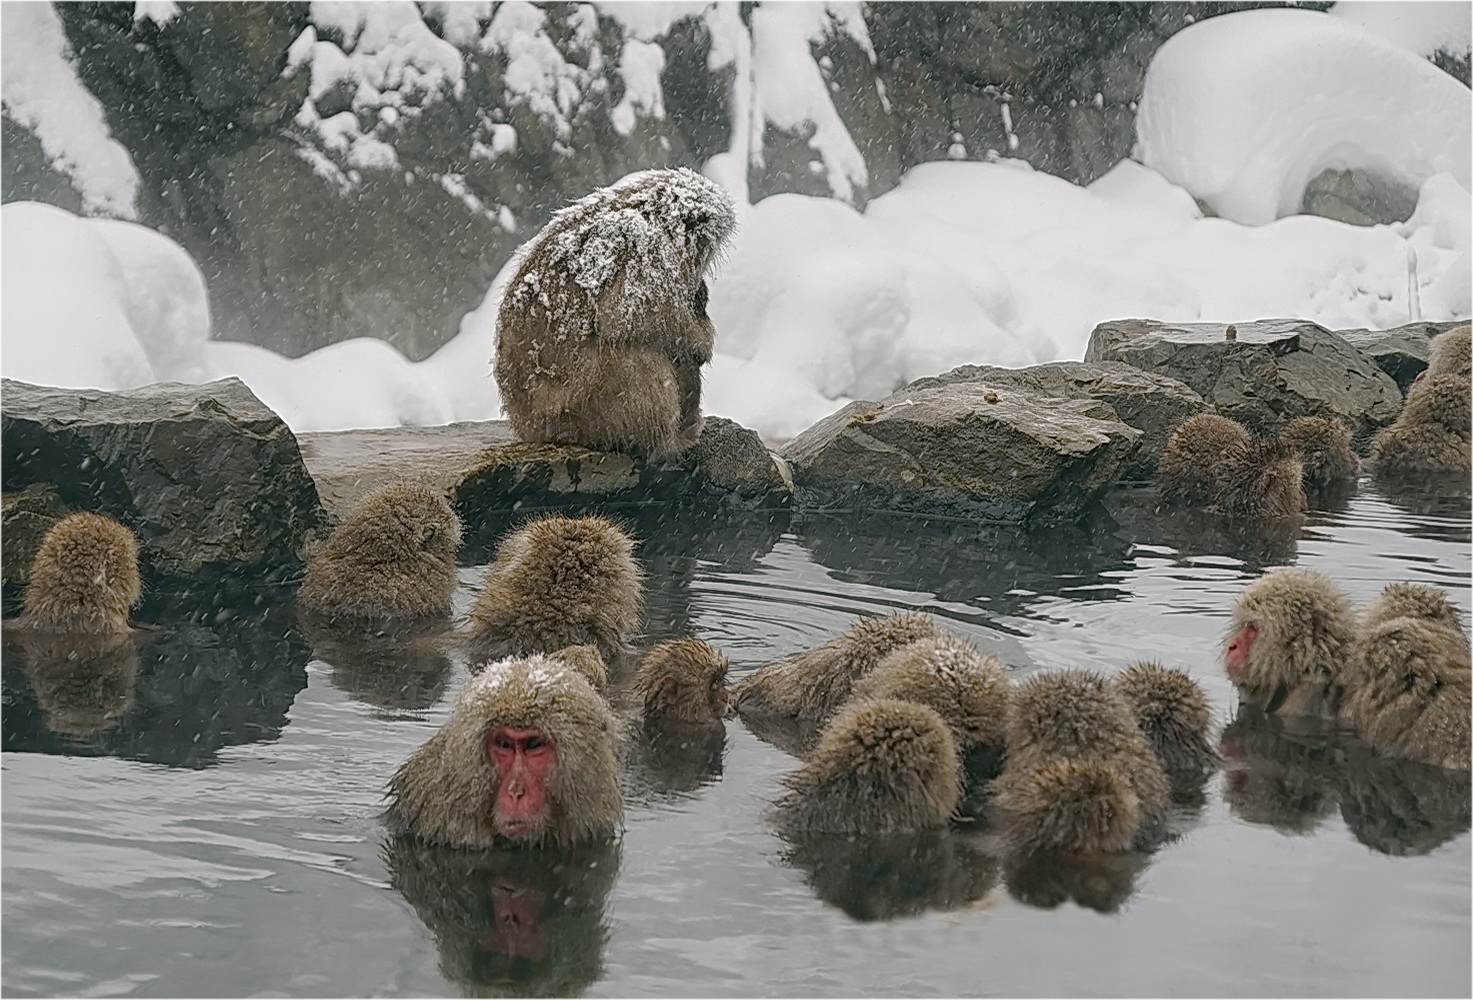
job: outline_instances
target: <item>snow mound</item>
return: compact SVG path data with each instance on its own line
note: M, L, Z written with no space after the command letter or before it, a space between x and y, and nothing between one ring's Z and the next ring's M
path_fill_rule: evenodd
M1382 0L1339 0L1327 13L1358 25L1421 56L1431 56L1441 49L1454 53L1467 52L1473 44L1473 23L1468 2L1448 2L1444 0L1399 0L1393 3Z
M72 63L72 53L51 3L18 3L5 5L4 31L0 33L0 96L9 115L35 132L51 165L73 182L89 212L131 219L136 217L135 202L139 179L127 149L111 138L101 103L82 84Z
M1222 218L1257 226L1297 212L1307 183L1326 169L1361 169L1416 189L1436 173L1450 173L1465 189L1469 187L1470 101L1468 88L1409 50L1349 21L1303 10L1262 9L1214 17L1180 31L1159 49L1147 72L1137 119L1138 154L1141 161L1212 206Z
M202 381L209 377L203 349L211 331L204 277L188 254L172 240L144 227L120 221L82 219L54 206L18 201L0 208L0 237L3 241L3 355L5 376L41 384L110 390L128 389L159 380Z

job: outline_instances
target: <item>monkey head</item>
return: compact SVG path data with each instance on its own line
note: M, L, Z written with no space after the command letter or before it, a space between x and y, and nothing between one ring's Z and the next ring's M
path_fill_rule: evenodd
M729 664L727 657L714 647L699 639L683 638L663 642L650 649L641 662L636 676L635 687L643 707L645 722L665 721L692 724L717 722L733 713L726 683L726 676Z
M61 518L47 531L31 565L24 595L22 621L26 627L40 631L88 634L119 634L129 631L128 613L140 601L142 588L138 564L138 542L132 531L111 518L90 512L77 512Z

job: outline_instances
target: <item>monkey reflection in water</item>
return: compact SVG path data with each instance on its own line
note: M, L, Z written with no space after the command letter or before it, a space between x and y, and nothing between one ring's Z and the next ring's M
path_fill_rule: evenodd
M473 996L578 996L603 974L603 952L610 932L604 909L620 865L620 844L609 839L568 847L510 848L469 851L432 845L407 837L392 837L384 847L391 885L403 895L436 938L441 974Z

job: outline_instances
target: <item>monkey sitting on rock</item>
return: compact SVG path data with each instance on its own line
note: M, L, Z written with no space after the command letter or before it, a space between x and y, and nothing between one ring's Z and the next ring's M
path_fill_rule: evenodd
M1231 517L1256 521L1297 516L1306 509L1302 458L1292 445L1281 438L1255 438L1235 421L1217 414L1192 415L1173 431L1159 461L1156 476L1162 498L1167 504L1213 508Z
M646 170L595 192L559 212L521 251L498 312L495 375L512 428L524 440L637 452L658 457L679 453L694 444L702 431L700 367L711 360L715 331L707 312L706 276L737 226L731 197L717 184L688 169Z
M469 614L467 644L472 662L479 663L535 653L551 653L571 645L592 645L607 663L628 652L627 637L638 627L643 603L642 573L633 555L634 541L612 521L596 516L572 518L554 514L526 524L504 539Z
M455 560L461 539L461 524L445 495L416 482L388 483L361 496L328 539L310 558L298 600L309 616L338 625L394 620L402 622L448 616L457 579Z
M573 844L612 836L622 819L623 807L615 750L618 723L606 701L576 668L554 656L537 655L497 662L471 679L458 698L445 724L398 769L388 784L386 817L396 831L429 843L464 848L488 848L501 844Z

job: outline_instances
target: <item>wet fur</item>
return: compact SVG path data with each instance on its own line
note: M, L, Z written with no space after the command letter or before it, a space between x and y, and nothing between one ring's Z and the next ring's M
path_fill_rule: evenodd
M1249 652L1245 677L1231 677L1243 701L1280 714L1334 717L1344 693L1344 671L1355 637L1355 622L1346 596L1324 575L1314 571L1292 568L1273 571L1245 587L1234 603L1230 636L1236 635L1250 621L1256 623L1259 632Z
M681 638L660 643L650 649L641 660L634 682L635 692L641 706L642 718L647 725L669 722L691 725L719 723L720 719L713 709L710 696L712 685L724 683L729 666L727 657L710 644L696 638Z
M48 530L30 566L23 598L23 612L14 626L27 631L92 635L121 635L129 632L129 611L140 602L142 591L137 540L132 531L112 518L89 512L77 512L61 518Z
M576 518L554 515L531 522L512 533L502 543L471 610L467 626L468 653L473 663L551 651L572 645L593 645L607 663L628 651L627 637L638 628L643 604L642 573L633 555L634 541L616 525L597 515Z
M486 731L501 726L542 730L554 739L559 755L548 789L548 819L541 839L561 846L613 835L622 820L622 799L615 753L618 724L610 708L581 673L557 657L536 655L495 663L467 682L444 725L395 772L388 785L386 818L395 830L431 843L464 848L488 848L505 841L498 837L493 818L496 775L483 749Z
M704 279L736 227L731 200L716 184L687 169L644 171L594 193L559 212L522 250L499 311L495 375L512 428L523 440L630 450L657 456L678 453L693 444L700 434L700 368L711 359L715 332L706 310L708 291ZM580 265L600 246L612 261L605 274L580 273ZM641 255L641 240L654 241L658 252Z
M1156 479L1164 504L1212 508L1235 518L1258 520L1296 516L1306 509L1306 500L1303 488L1303 464L1297 452L1283 440L1254 438L1236 421L1214 414L1195 414L1172 432L1157 468Z
M1426 372L1428 378L1445 375L1456 375L1468 380L1473 372L1473 345L1470 341L1470 325L1464 325L1446 331L1433 338L1430 343L1429 362Z
M1166 667L1156 662L1140 662L1132 665L1112 679L1112 684L1131 708L1140 728L1165 770L1174 795L1185 794L1198 787L1219 767L1220 760L1212 733L1212 709L1200 685L1184 671Z
M1470 469L1470 381L1467 375L1437 375L1413 386L1397 420L1378 434L1371 445L1368 461L1377 476L1392 477L1430 473L1468 473Z
M1470 770L1470 661L1468 644L1461 633L1427 618L1397 617L1382 621L1367 629L1355 645L1350 695L1343 714L1371 746L1384 754L1458 770Z
M1307 487L1320 488L1340 480L1352 480L1358 475L1360 462L1351 447L1349 428L1341 421L1322 417L1304 416L1290 421L1280 432L1280 439L1299 455L1303 470L1303 481Z
M332 620L377 621L449 616L457 579L455 562L461 539L461 524L444 493L413 482L393 482L368 492L357 501L330 537L310 558L297 600L309 614Z

